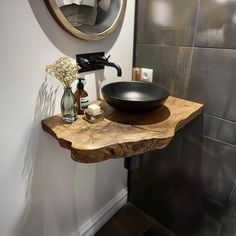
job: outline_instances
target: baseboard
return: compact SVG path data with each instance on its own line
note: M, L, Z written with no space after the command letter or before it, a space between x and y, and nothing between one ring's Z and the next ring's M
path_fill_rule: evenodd
M78 233L73 235L84 236L93 236L109 219L124 205L127 201L127 189L123 189L109 202L98 212L88 220L79 228L79 232L76 232Z

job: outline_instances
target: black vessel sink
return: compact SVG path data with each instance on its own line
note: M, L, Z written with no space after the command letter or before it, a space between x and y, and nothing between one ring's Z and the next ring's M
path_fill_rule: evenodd
M123 111L130 112L146 112L154 110L161 106L169 96L169 92L161 86L156 84L136 81L124 81L118 82L108 84L103 87L101 91L105 101L110 105L115 108Z

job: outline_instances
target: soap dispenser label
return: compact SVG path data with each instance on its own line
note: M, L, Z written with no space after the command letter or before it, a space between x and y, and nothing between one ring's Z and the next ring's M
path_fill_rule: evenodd
M87 95L86 97L81 97L80 100L80 109L83 110L87 109L89 104L89 100Z

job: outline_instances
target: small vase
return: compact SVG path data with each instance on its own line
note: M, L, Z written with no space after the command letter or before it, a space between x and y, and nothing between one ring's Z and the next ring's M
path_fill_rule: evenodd
M66 87L65 86L64 91L61 101L61 113L63 120L69 123L73 123L77 118L78 112L78 106L75 98L73 93L72 92L71 87Z

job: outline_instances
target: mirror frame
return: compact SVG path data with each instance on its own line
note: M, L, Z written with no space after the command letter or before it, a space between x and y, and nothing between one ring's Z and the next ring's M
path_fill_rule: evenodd
M127 0L120 0L121 2L121 6L118 13L116 18L112 25L109 28L102 32L98 34L91 34L83 32L79 30L70 24L70 23L63 14L59 7L58 6L56 0L44 0L45 3L49 11L59 25L67 32L77 38L90 41L94 41L101 40L107 38L110 34L114 32L117 27L122 21L124 17L127 3Z

